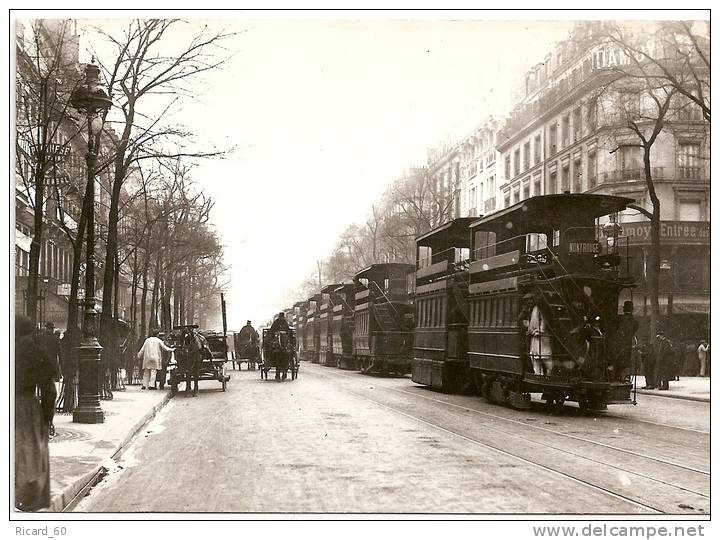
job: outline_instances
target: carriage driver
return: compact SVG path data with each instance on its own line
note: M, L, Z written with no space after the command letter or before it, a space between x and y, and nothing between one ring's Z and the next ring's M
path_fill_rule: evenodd
M239 343L242 350L237 352L243 352L247 347L256 345L259 341L259 337L257 331L253 327L249 319L246 324L240 331L238 337Z
M289 325L285 317L285 312L280 312L275 320L272 325L269 331L272 337L277 331L283 331L287 333L289 332Z

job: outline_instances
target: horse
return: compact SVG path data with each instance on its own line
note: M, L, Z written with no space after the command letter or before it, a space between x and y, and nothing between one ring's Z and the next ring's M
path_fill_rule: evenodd
M291 357L291 342L290 337L286 331L276 331L273 335L269 346L271 365L275 367L275 380L285 380L287 377L287 372L289 368L289 364Z
M186 384L185 393L189 396L191 384L191 379L194 380L194 388L192 394L193 397L197 396L198 392L200 372L203 358L203 350L208 347L203 344L203 337L187 327L182 327L181 345L175 352L178 372L184 375Z

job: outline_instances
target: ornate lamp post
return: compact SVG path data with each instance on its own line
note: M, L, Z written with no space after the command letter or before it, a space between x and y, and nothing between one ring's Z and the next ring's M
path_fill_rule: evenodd
M71 104L76 110L87 115L88 135L88 150L86 155L87 171L87 203L86 248L86 279L82 335L82 340L78 349L79 361L79 402L73 413L73 422L82 423L104 423L104 416L99 399L101 384L101 355L102 349L97 338L97 317L95 291L95 238L94 227L95 171L98 153L97 136L103 128L103 113L111 107L111 101L106 92L99 85L99 67L92 63L88 63L85 70L85 82L71 94Z

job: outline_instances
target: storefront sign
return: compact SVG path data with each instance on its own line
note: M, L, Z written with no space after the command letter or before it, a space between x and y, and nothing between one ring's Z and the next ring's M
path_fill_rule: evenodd
M660 241L664 244L681 244L710 245L710 222L662 221L660 224ZM622 223L622 231L621 235L627 237L630 244L649 244L651 241L651 226L649 221L640 222Z

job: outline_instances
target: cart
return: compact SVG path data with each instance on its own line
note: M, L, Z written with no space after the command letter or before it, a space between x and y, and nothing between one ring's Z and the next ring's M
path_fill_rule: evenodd
M295 334L294 329L290 328L288 332L280 331L271 336L268 329L263 329L262 357L259 365L261 378L267 380L269 371L275 369L275 379L281 381L287 379L287 372L290 371L291 375L291 381L297 379L299 368L299 361L296 348Z
M227 388L227 383L231 377L227 374L226 359L223 355L214 354L208 346L206 336L201 333L195 331L198 325L186 325L181 327L175 327L176 330L188 329L201 339L203 346L201 350L202 357L198 372L198 381L218 381L221 385L222 391L225 392ZM180 383L184 382L187 384L192 381L192 368L182 359L186 353L180 346L173 355L173 361L169 364L171 397L178 393Z

